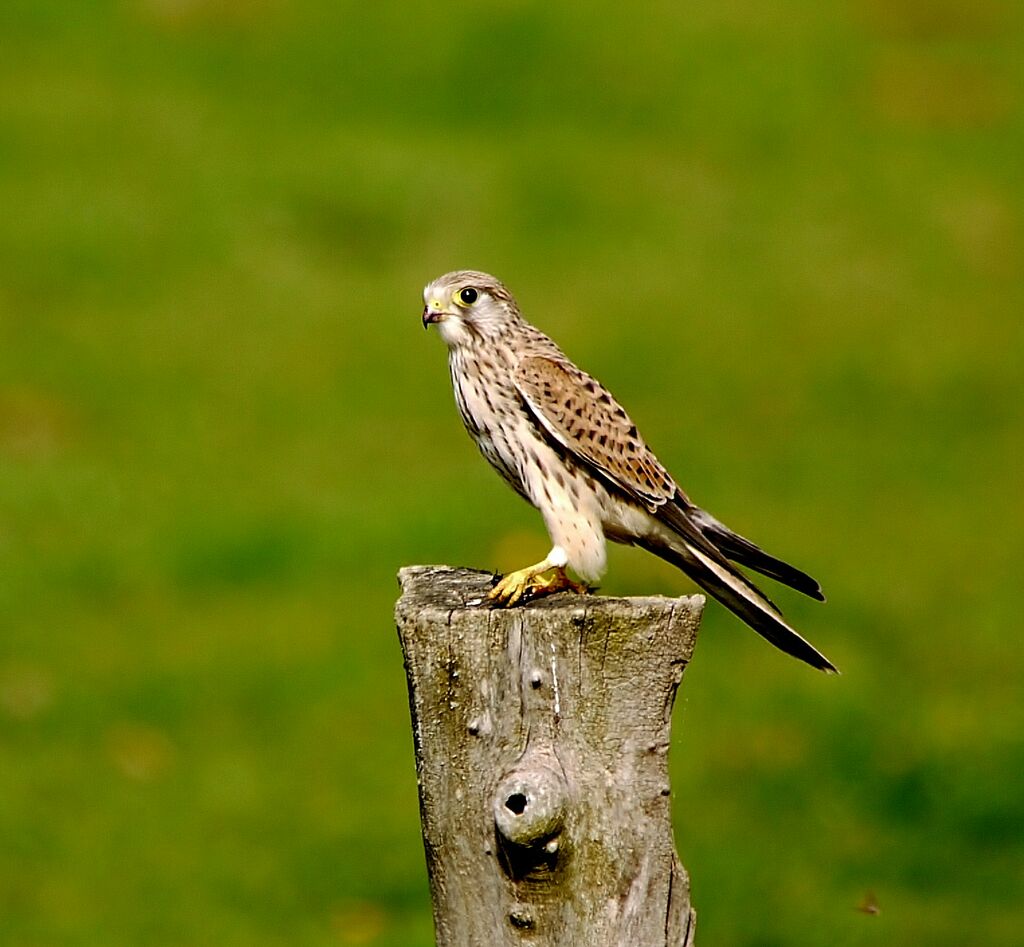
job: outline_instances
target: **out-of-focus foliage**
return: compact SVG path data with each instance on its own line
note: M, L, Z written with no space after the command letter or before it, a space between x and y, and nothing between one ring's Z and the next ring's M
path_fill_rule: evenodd
M823 607L780 593L786 611L846 672L831 680L783 658L713 605L679 705L673 767L678 845L692 876L702 942L720 945L1018 944L1024 927L1024 654L1022 634L1024 342L1021 7L1006 0L854 0L841 4L736 0L708 4L362 3L267 0L5 0L0 10L0 942L20 945L199 944L431 944L401 659L389 617L401 563L440 561L509 568L544 550L540 520L497 481L459 430L439 341L418 328L421 285L452 267L488 268L509 282L529 316L614 389L687 490L726 521L821 577L831 601ZM639 552L615 551L608 591L683 593L686 580ZM857 911L871 891L880 913Z

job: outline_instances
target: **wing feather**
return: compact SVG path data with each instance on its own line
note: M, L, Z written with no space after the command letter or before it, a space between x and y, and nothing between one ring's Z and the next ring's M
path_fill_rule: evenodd
M644 504L653 515L687 542L734 576L735 580L774 609L775 605L740 572L734 568L687 513L688 500L640 436L626 412L599 382L567 361L547 356L533 356L521 359L515 375L516 385L529 410L553 439L578 460L595 471L614 487Z
M678 489L672 478L648 448L624 409L598 381L566 361L546 356L531 356L520 360L515 373L515 384L526 405L548 434L565 449L599 471L617 487L641 500L653 510L676 496Z

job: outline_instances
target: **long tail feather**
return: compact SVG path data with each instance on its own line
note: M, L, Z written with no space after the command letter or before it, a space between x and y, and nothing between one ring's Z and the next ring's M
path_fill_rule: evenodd
M805 662L816 669L838 674L837 668L821 653L783 620L781 616L757 589L727 563L723 565L680 537L679 542L670 546L646 541L640 545L676 566L778 649Z
M730 559L778 581L819 601L825 601L825 597L818 582L814 578L793 566L772 556L753 543L731 530L706 511L696 507L692 507L687 510L688 515L697 525L700 530L720 552Z
M655 515L676 534L671 540L651 537L637 543L678 567L699 585L732 611L759 634L779 649L822 671L838 672L831 662L784 621L779 611L765 595L727 560L702 529L701 521L692 517L693 506L688 508L679 503L669 503L660 507Z

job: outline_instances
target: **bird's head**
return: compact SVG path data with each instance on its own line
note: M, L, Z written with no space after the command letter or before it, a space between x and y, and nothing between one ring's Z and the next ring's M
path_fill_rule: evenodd
M448 273L436 279L425 287L422 318L424 329L435 323L449 348L455 348L479 340L499 336L515 323L522 320L514 299L502 283L493 276L477 271L464 270Z

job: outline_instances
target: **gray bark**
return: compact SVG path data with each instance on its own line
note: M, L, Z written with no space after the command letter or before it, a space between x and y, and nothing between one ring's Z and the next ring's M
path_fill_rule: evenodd
M687 875L676 854L671 827L668 771L671 713L677 688L692 653L704 602L703 597L614 599L562 593L508 610L478 604L494 580L489 573L443 567L403 568L396 617L408 678L424 838L438 947L556 947L688 947L693 943L694 920Z

